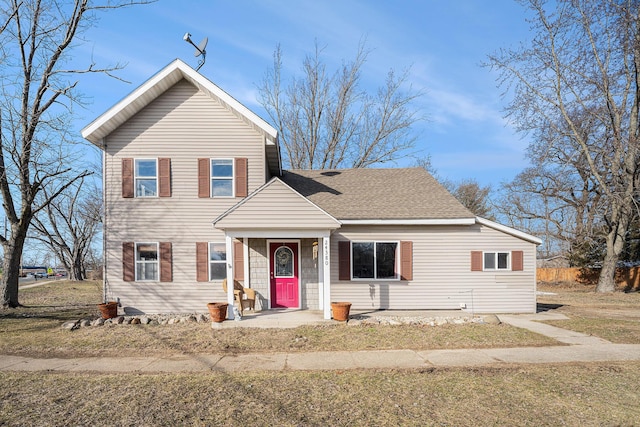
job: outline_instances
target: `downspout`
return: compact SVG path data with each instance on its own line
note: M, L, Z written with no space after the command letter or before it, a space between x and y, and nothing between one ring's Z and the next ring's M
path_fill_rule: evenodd
M103 252L103 302L107 303L107 232L107 217L106 194L106 152L107 148L106 143L103 138L102 163L102 189L103 211L103 240L102 244Z

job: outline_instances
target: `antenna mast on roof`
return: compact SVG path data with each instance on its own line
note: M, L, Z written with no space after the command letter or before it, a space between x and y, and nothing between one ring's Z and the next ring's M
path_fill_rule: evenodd
M198 65L195 71L198 71L204 64L206 60L206 46L208 42L208 37L205 37L197 46L191 39L191 34L187 32L182 39L190 44L196 49L194 53L194 57L202 56L202 58L198 61Z

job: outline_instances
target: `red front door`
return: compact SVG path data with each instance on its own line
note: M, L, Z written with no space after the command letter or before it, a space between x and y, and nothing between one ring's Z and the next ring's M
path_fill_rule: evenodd
M271 289L271 308L299 308L299 290L298 243L292 242L272 242L270 245L270 267Z

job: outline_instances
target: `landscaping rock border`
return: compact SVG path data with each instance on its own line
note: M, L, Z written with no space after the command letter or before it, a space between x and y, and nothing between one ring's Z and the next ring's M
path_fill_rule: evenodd
M90 319L82 319L64 322L61 328L71 331L81 328L92 327L98 327L108 325L169 325L189 323L207 323L212 322L208 314L174 314L127 316L119 316L109 319L98 318ZM371 325L383 325L387 326L402 325L431 326L440 326L448 324L484 323L499 324L500 320L494 315L476 316L456 316L452 317L440 316L433 317L407 316L372 316L352 315L346 323L348 326Z

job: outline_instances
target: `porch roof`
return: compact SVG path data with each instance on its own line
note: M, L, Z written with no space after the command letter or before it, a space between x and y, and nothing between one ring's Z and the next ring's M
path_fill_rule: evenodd
M274 177L268 182L239 203L217 218L213 222L215 228L227 230L259 230L263 231L280 230L333 230L342 226L339 221L309 200L278 178Z

